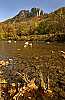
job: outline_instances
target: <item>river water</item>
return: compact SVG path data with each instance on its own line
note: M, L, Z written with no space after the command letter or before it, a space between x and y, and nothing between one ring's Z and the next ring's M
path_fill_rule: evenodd
M30 56L34 54L40 54L38 55L46 54L50 53L50 51L55 50L59 51L57 50L65 50L65 43L53 43L47 44L49 43L43 43L45 42L41 41L36 42L38 41L34 42L30 42L33 44L32 47L32 49L29 45L27 48L24 48L24 43L26 42L22 41L17 41L15 44L13 40L12 43L8 43L8 41L0 41L0 55L5 56L17 56L15 55L20 54L24 56Z
M32 41L34 42L29 41L29 43L32 43L32 47L30 46L26 46L28 47L24 48L25 41L17 41L16 44L13 40L11 43L8 43L8 41L0 41L0 60L9 61L9 65L5 66L3 66L1 70L1 67L0 70L4 71L3 72L3 75L6 80L10 83L11 82L18 81L19 83L18 77L16 73L17 72L22 74L23 73L27 74L29 79L31 80L31 79L35 78L39 80L39 71L40 69L42 74L43 72L43 77L45 82L46 82L46 78L48 74L49 75L51 87L53 87L53 91L59 92L58 91L62 92L61 91L61 88L63 92L65 88L63 88L63 85L60 89L58 81L59 82L65 82L65 59L62 55L61 51L65 51L65 43L45 43L42 41ZM58 86L57 84L58 82Z

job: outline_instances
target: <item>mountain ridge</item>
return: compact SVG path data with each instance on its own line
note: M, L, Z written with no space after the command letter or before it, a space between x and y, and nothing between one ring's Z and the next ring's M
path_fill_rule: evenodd
M62 8L58 8L52 12L48 13L44 13L46 14L50 14L55 13L56 15L59 11L59 15L61 11L61 13L65 13L65 7L60 7ZM4 22L8 20L11 19L15 18L16 17L21 15L22 11L25 11L29 13L30 15L30 11L28 10L27 10L23 9L25 10L20 10L14 17L10 18L7 19L7 20L3 21ZM37 9L38 9L38 8L37 7ZM43 11L43 10L42 9L42 11ZM32 15L32 17L33 17L33 16Z
M5 21L1 23L0 24L0 39L13 39L20 40L18 39L22 40L21 37L25 35L25 36L30 35L44 35L49 34L64 33L65 35L65 7L61 7L63 8L60 8L51 13L48 14L43 11L39 8L32 8L31 11L27 10L21 10L17 15L12 18Z

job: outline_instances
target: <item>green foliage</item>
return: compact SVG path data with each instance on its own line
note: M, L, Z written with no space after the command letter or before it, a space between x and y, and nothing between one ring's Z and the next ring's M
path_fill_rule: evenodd
M31 12L34 17L37 13L37 9L36 8L32 8L31 11Z
M0 39L10 39L8 38L12 39L16 39L20 40L23 35L25 36L28 35L28 36L31 35L36 35L40 34L38 35L50 34L61 33L65 33L65 8L62 9L62 13L61 14L61 9L49 14L45 14L43 15L43 12L43 11L38 8L32 8L30 12L26 12L28 11L24 10L25 11L24 16L25 14L25 17L21 16L22 12L22 11L17 15L11 19L9 19L6 21L2 23L0 23ZM38 12L38 15L40 10L41 12L39 13L43 16L36 16Z
M31 11L32 16L36 16L38 12L38 15L40 10L40 15L43 15L43 10L41 10L38 8L32 8Z
M47 23L41 22L37 28L38 34L47 34L48 33L46 29L47 25Z
M42 21L36 29L38 32L38 34L43 34L54 33L58 32L56 33L65 33L65 17L61 17L54 14L50 15Z

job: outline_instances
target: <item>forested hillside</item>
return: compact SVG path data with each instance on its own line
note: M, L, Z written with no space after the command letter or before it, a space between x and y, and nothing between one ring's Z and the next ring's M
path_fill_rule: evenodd
M57 34L58 38L59 39L55 39L55 40L59 40L61 39L60 38L64 38L60 40L64 40L63 41L65 40L65 7L61 7L63 8L60 8L51 13L47 14L43 12L45 11L43 11L38 8L32 8L31 11L27 10L21 10L17 15L12 18L0 23L0 39L4 39L8 40L6 39L22 40L22 36L38 35ZM59 37L58 34L61 34ZM56 36L52 37L55 38L55 37ZM62 34L63 32L63 36Z

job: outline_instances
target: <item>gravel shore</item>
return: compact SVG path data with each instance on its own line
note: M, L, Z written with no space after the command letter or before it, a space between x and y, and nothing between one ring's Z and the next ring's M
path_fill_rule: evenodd
M49 97L45 96L41 99L38 100L65 100L65 59L62 55L61 51L65 49L64 45L65 46L64 44L63 47L60 43L59 45L54 44L50 44L48 45L49 44L41 46L40 47L39 49L37 45L35 49L33 48L35 47L31 48L23 48L27 50L24 51L23 49L24 52L20 53L22 54L18 53L15 57L9 57L11 58L5 57L7 58L1 58L9 61L9 65L6 66L1 69L3 71L3 75L6 80L10 83L15 81L15 82L19 81L17 82L21 81L20 79L21 77L17 75L17 72L19 72L22 76L24 72L27 76L29 80L33 79L34 78L39 81L40 81L40 72L42 73L44 82L46 83L47 77L48 75L49 77L50 84L50 88L53 92L53 96L51 98L51 96ZM37 86L39 86L40 83L38 82ZM31 99L34 100L36 99Z

